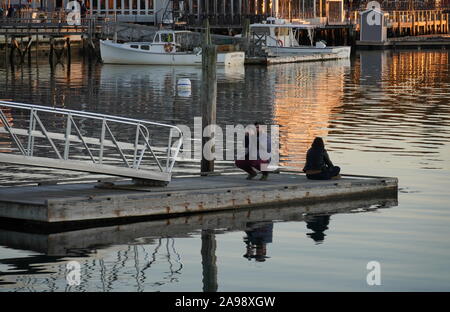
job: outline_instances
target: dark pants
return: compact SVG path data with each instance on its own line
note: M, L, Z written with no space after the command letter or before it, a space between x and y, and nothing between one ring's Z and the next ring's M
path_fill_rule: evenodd
M308 179L317 180L328 180L335 176L339 175L340 171L340 167L336 166L332 167L330 167L322 169L322 172L317 174L308 174L306 175Z
M268 163L268 161L260 160L236 160L235 163L236 166L241 169L245 171L250 174L256 174L255 169L264 173L266 174L269 172L261 170L261 165L265 163Z

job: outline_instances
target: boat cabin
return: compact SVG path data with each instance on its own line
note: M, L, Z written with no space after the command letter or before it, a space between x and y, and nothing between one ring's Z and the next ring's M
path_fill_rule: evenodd
M308 36L312 46L313 44L313 34L314 26L306 24L284 24L262 23L256 24L250 24L250 33L256 41L261 40L266 46L273 47L298 47L299 44L296 38L298 37L298 32L305 30L308 32Z
M185 31L161 30L163 31L157 31L154 37L152 42L131 42L126 44L132 49L138 49L155 53L170 53L181 52L183 49L183 44L188 40L187 35L191 32Z

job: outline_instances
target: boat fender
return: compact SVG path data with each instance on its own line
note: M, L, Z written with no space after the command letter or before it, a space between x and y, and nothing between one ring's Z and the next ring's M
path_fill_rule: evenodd
M169 53L172 52L173 48L173 45L169 43L166 43L164 46L164 48L165 52Z
M277 40L277 45L281 47L285 46L284 45L283 41L280 39Z

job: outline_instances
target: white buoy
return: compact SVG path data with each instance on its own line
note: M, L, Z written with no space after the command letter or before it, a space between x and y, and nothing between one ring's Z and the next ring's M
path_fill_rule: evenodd
M177 88L180 90L190 90L191 88L191 83L190 79L186 78L182 78L178 80L177 84Z
M178 96L184 97L188 97L191 96L191 83L190 79L186 78L182 78L177 81L177 86Z

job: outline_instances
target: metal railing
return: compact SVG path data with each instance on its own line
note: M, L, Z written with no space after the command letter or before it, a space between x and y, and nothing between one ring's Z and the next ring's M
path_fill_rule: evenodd
M113 175L148 180L170 181L171 173L182 144L182 132L178 127L160 123L95 113L4 101L0 101L0 141L7 140L10 144L10 148L0 150L0 162L55 168ZM167 141L162 138L167 136Z

